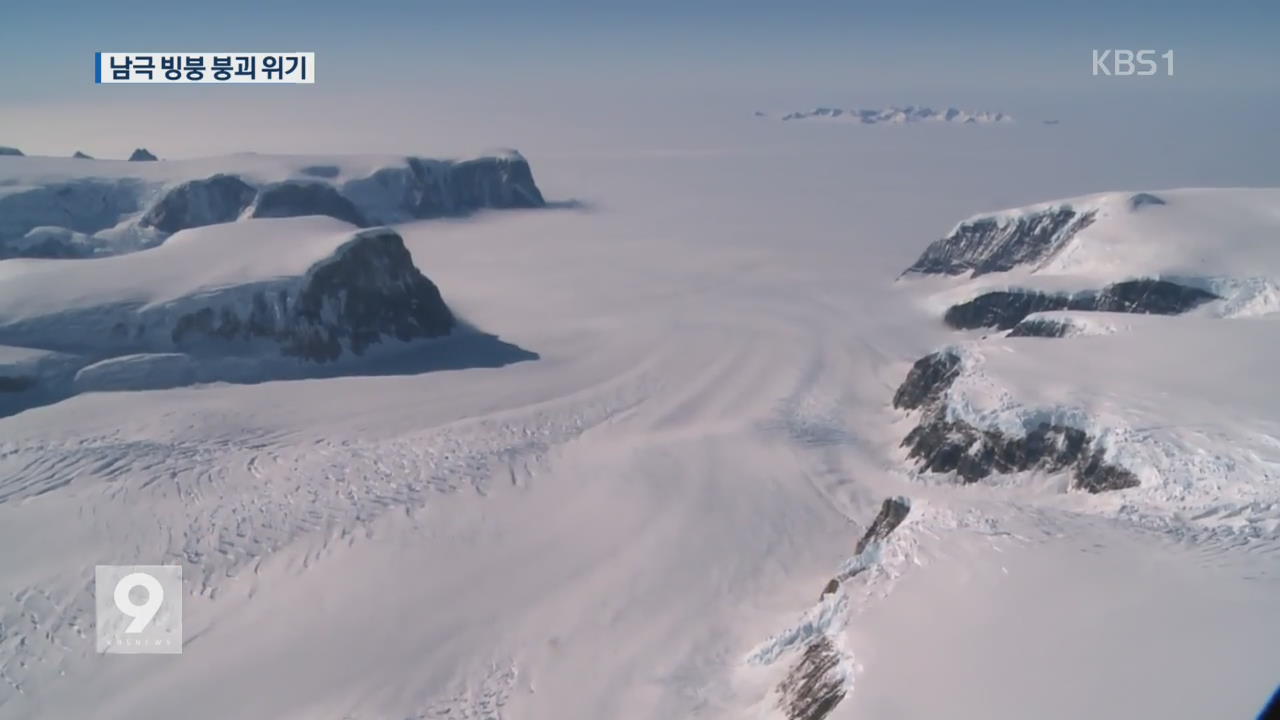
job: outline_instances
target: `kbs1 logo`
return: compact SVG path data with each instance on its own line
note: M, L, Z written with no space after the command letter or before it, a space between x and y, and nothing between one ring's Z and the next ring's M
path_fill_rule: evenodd
M1163 53L1158 54L1156 50L1148 49L1137 50L1121 49L1093 49L1092 54L1092 75L1097 76L1115 76L1119 77L1138 76L1152 76L1161 72L1163 66L1164 75L1174 76L1174 51L1170 49Z
M182 650L182 567L178 565L97 565L95 569L96 636L98 653L133 654L180 654Z

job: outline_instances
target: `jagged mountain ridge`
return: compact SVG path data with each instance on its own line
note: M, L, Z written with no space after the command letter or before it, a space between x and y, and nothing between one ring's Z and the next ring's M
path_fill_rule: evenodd
M972 111L949 107L941 110L923 106L908 105L871 109L820 107L805 111L794 111L783 114L780 119L785 122L804 120L819 120L847 122L858 124L904 124L921 122L967 124L1013 123L1013 117L1003 112L983 111Z
M910 370L894 398L894 407L919 415L901 444L919 472L946 474L966 483L1027 472L1070 475L1069 488L1092 492L1137 488L1158 495L1201 475L1195 457L1226 457L1233 468L1254 467L1256 458L1225 447L1205 447L1205 436L1167 420L1179 411L1162 407L1176 396L1166 391L1142 391L1160 369L1160 380L1214 387L1232 380L1209 369L1203 352L1229 353L1242 362L1253 356L1249 348L1276 329L1280 253L1275 246L1277 191L1269 190L1179 190L1156 193L1112 193L1058 201L971 218L931 245L903 275L904 287L926 290L926 306L943 309L940 316L950 328L1008 330L1007 336L972 336L955 347L920 358ZM1110 389L1101 397L1044 388L1077 388L1085 384L1078 370L1114 361L1139 368L1138 377L1112 388L1109 375L1091 373L1088 379ZM1251 318L1249 325L1226 324L1230 318ZM1138 397L1122 405L1114 398L1134 393ZM1212 327L1216 344L1199 339ZM1149 339L1141 343L1126 336L1133 332ZM1069 345L1071 354L1050 349ZM1163 409L1149 420L1153 406Z

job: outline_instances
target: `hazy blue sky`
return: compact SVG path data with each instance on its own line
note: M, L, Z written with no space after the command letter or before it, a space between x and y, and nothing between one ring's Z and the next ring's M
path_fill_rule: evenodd
M414 107L424 121L511 136L530 123L599 121L626 104L635 116L833 104L946 104L1008 110L1031 108L1054 114L1079 104L1126 103L1141 95L1172 111L1230 102L1263 102L1280 91L1280 3L1242 2L814 2L735 0L626 3L453 0L406 2L312 0L308 2L75 2L6 0L0 14L0 143L59 152L77 141L56 137L76 133L82 144L129 145L117 124L177 139L184 123L201 132L227 131L200 146L221 150L242 131L267 139L285 123L310 123L304 132L277 138L291 148L340 130L314 127L326 117L364 132L353 106L379 113ZM314 87L184 87L94 86L93 53L99 50L315 50L318 82ZM1175 49L1175 78L1093 78L1090 73L1090 49L1110 47Z

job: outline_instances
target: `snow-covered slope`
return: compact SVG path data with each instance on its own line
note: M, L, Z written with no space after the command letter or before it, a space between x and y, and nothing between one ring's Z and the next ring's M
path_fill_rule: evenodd
M820 107L804 111L793 111L781 115L781 121L819 120L863 124L903 124L921 122L931 122L967 124L1013 123L1013 117L1002 112L964 110L952 107L941 109L910 105L870 109L851 109Z
M217 379L255 380L302 371L306 365L358 358L377 345L444 336L456 326L454 318L435 285L419 271L399 235L388 227L362 230L327 216L257 219L180 231L162 245L126 255L76 260L14 259L0 262L0 342L78 359L74 390L167 387ZM38 372L27 389L46 398L70 391L64 376Z
M957 346L918 361L894 403L922 415L904 443L922 471L953 473L970 482L1009 473L1075 471L1070 486L1096 491L1125 488L1119 509L1157 525L1174 515L1189 514L1213 529L1251 536L1268 536L1280 520L1280 394L1265 380L1271 347L1280 340L1280 190L1217 189L1102 194L970 218L927 249L899 285L952 327L1008 331L1008 337L956 337Z
M78 257L125 252L158 244L175 231L242 218L326 215L363 226L464 213L483 208L531 208L545 204L525 159L514 150L462 160L436 160L412 157L340 156L267 156L250 154L184 161L140 162L36 157L0 158L0 257Z
M363 720L551 720L957 718L1250 718L1273 690L1280 657L1280 533L1267 486L1270 388L1262 387L1272 336L1244 331L1273 317L1223 318L1214 299L1181 316L1050 311L1105 320L1115 333L1061 338L1007 337L992 328L958 331L942 322L950 293L967 302L981 283L1032 282L1045 291L1075 292L1125 281L1130 272L1053 280L1029 270L895 278L933 235L972 210L1120 185L1146 186L1150 158L1136 142L1104 155L1093 137L1050 148L1022 133L926 133L895 146L881 134L785 133L765 148L757 122L737 137L716 117L713 152L691 152L682 134L655 148L617 143L550 159L538 172L548 191L584 196L580 210L481 214L456 222L404 222L392 228L458 314L520 346L514 351L472 335L403 345L407 356L440 360L409 372L381 372L368 356L334 376L122 392L84 392L0 418L0 718ZM1093 493L1067 490L1076 468L988 476L973 484L920 472L899 445L922 417L891 406L917 357L951 346L969 362L946 389L993 422L1038 408L1079 407L1085 431L1127 424L1123 440L1174 439L1183 467L1229 457L1219 477L1203 472L1186 493L1135 465L1136 487ZM36 302L86 308L114 296L150 309L194 300L223 282L304 276L359 230L337 223L284 239L291 252L236 270L234 257L189 256L211 267L147 271L148 254L227 235L329 220L251 219L176 234L164 246L97 262L136 262L149 290L86 273L64 288L27 288ZM185 579L183 656L99 656L94 651L93 565L178 562ZM132 388L140 376L181 383L188 363L166 344L73 368L69 383ZM0 376L57 373L62 352L0 351ZM298 178L368 177L380 163L357 169L320 164ZM57 317L12 298L14 319ZM141 178L173 162L135 163ZM244 178L255 188L293 175ZM254 366L280 348L245 355ZM343 191L363 214L373 207Z

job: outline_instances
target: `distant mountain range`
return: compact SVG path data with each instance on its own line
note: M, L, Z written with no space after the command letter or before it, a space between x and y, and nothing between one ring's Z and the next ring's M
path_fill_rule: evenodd
M960 110L952 107L940 110L928 107L910 105L903 107L892 106L879 109L849 109L821 107L810 110L789 112L780 116L781 121L818 120L871 124L903 124L919 122L941 122L965 124L1013 123L1013 116L1001 112ZM771 117L766 113L757 110L756 117Z

